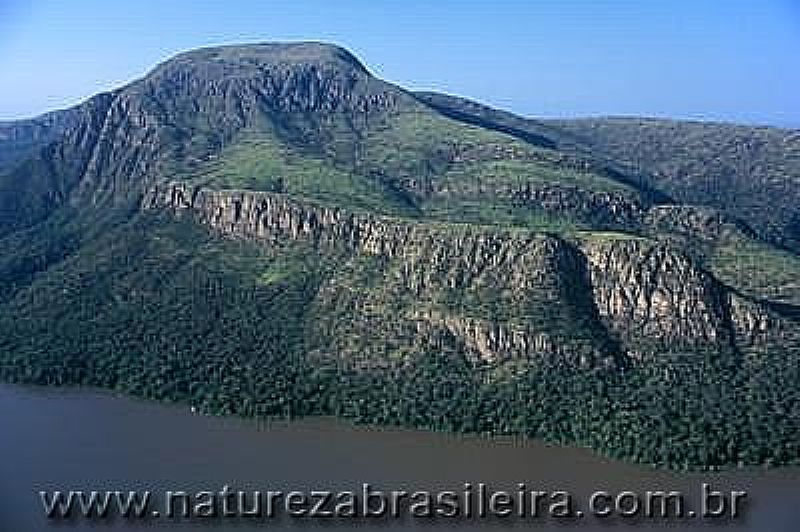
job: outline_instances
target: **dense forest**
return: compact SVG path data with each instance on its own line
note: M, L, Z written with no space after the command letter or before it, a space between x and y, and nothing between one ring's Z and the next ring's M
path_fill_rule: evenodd
M188 223L164 225L140 216L124 234L113 233L86 252L70 258L58 277L35 282L4 304L0 319L0 379L20 384L97 386L134 396L195 406L202 414L284 419L309 415L335 415L357 422L469 433L521 435L563 444L588 446L615 458L675 468L797 463L800 452L800 390L800 349L790 347L754 356L722 357L717 353L689 353L666 360L617 368L584 368L558 360L498 365L467 359L457 339L447 334L419 345L413 356L395 367L368 371L334 360L310 360L304 347L313 341L306 327L308 308L322 281L336 269L336 260L298 246L276 250L216 239ZM286 256L296 257L293 268L287 268Z
M178 54L139 79L69 109L30 120L0 123L0 382L99 387L128 395L189 405L204 414L270 418L331 414L362 423L492 435L514 435L589 447L613 457L670 468L800 464L800 242L797 132L784 129L639 119L536 121L442 94L415 93L377 78L347 50L322 43L268 43L207 48Z

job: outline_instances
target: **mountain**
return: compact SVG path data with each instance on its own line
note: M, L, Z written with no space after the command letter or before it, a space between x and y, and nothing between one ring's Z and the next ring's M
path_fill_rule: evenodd
M706 248L705 265L727 283L754 296L797 303L798 269L796 256L799 251L795 221L800 217L800 143L800 131L779 128L639 118L609 118L550 120L524 118L458 97L434 93L415 93L418 98L446 115L467 123L507 133L521 139L533 137L561 151L589 159L619 180L626 181L651 194L656 202L665 207L654 210L660 230L677 231L681 236L694 235L707 242L712 239L717 244L710 250L695 238L694 249ZM709 237L707 227L732 227L748 236L727 241Z
M701 147L710 141L726 147L719 156L738 161L731 143L745 128L715 126L681 146L666 133L638 166L630 163L643 148L636 134L590 135L582 122L530 120L451 96L413 93L378 79L347 50L321 43L282 43L207 48L179 54L137 81L65 111L0 127L0 378L20 383L95 385L149 398L192 403L203 412L252 416L338 415L363 422L397 424L442 430L521 434L589 446L614 456L668 466L706 467L734 463L789 463L798 462L800 266L786 212L774 213L756 195L737 202L698 192L714 179L732 195L745 178L726 179ZM797 193L786 131L763 132L765 166L758 179ZM679 181L659 169L686 163L710 175Z
M596 151L605 153L645 177L651 185L659 188L680 202L708 205L726 211L748 223L771 241L797 252L800 246L800 132L786 129L710 123L649 119L593 119L557 122L558 126L582 139Z
M763 237L782 247L799 251L800 203L800 131L771 127L644 118L603 118L560 120L526 119L457 97L433 93L417 93L418 97L444 114L465 122L501 131L534 142L543 142L564 151L578 152L603 162L622 175L629 176L640 186L663 192L675 202L708 206L723 211L747 223Z

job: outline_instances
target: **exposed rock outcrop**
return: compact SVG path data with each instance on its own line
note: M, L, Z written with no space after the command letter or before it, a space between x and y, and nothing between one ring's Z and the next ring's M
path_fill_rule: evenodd
M741 235L752 238L756 238L755 233L743 223L736 220L715 209L707 207L686 205L657 205L647 211L644 223L649 231L669 233L691 239L697 239L708 242L715 242L729 237Z
M502 191L520 203L542 209L550 213L558 215L573 215L598 227L615 228L634 228L638 226L646 208L642 203L622 193L590 191L572 186L534 186L529 185L515 190Z
M418 330L423 332L429 327L442 327L464 342L467 353L475 353L477 357L488 363L497 363L512 359L538 358L546 357L552 360L558 358L584 366L596 365L599 361L610 366L615 362L608 352L589 346L581 352L574 350L574 345L567 345L564 341L546 332L521 325L461 316L439 312L417 312L412 317L417 323Z
M72 200L75 204L134 199L153 184L157 177L187 169L215 154L240 131L247 129L276 131L300 144L322 144L327 138L325 117L334 114L346 115L348 123L358 130L375 114L406 106L422 106L402 89L371 76L357 60L341 48L313 43L288 45L272 44L238 47L219 47L188 52L163 63L145 77L114 92L102 121L96 128L98 137L79 187Z
M765 308L751 300L734 293L729 293L727 302L736 340L738 345L744 347L757 346L764 343L771 333L781 334L780 329L788 324L771 315Z
M85 172L99 137L99 131L114 95L105 92L62 114L57 113L23 124L20 129L12 125L0 128L0 135L7 135L7 142L0 141L0 149L12 162L0 172L0 236L7 232L32 225L44 219L57 208L65 203ZM12 151L28 152L28 157L17 161ZM53 141L53 136L59 136L59 141Z
M557 237L483 227L426 224L346 211L296 200L283 195L257 192L209 190L178 183L152 188L142 203L145 209L169 210L180 216L188 216L224 235L266 242L301 240L318 247L344 249L352 253L382 256L397 263L392 273L401 287L422 300L447 290L472 294L487 288L509 313L486 320L432 313L416 315L417 319L449 329L486 360L500 360L511 357L561 353L564 337L550 335L547 327L525 327L526 312L545 312L549 305L558 309L558 319L574 325L582 320L590 328L603 329L622 342L620 348L635 359L660 350L728 349L738 341L753 342L768 326L767 313L755 303L738 299L689 257L668 247L644 239L592 236L577 246ZM598 340L591 358L596 360L611 356L612 341ZM508 324L523 319L520 326Z
M694 346L711 345L727 341L725 308L722 302L723 290L711 275L700 269L687 257L666 247L635 240L612 240L599 239L586 244L583 248L589 262L595 298L600 314L618 334L627 339L652 339L674 346Z

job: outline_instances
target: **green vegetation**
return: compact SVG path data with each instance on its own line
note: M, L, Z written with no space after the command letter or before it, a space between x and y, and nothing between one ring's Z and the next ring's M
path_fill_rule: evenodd
M259 399L259 410L241 411L240 394L226 407L224 396L245 393L234 386L247 385L268 389L273 402L283 404L294 367L288 361L297 353L304 308L314 290L317 262L304 270L266 284L260 282L261 272L278 267L273 256L253 246L213 241L203 230L186 224L166 224L139 220L104 237L75 253L53 269L48 276L38 278L4 304L0 314L2 377L21 382L60 384L91 384L150 398L185 400L191 396L201 404L215 400L217 413L283 413L265 404L265 398L252 388L249 401ZM279 260L285 263L294 252L288 249ZM243 378L258 377L260 384L245 383ZM297 262L305 251L298 249Z
M438 180L441 185L454 190L484 187L492 191L504 187L517 187L551 185L574 186L598 192L625 192L632 194L630 189L619 183L598 175L550 165L545 163L522 160L500 160L467 162L454 165Z
M515 205L507 201L462 199L448 197L427 201L423 206L425 218L450 222L456 222L496 226L507 228L523 228L541 232L546 232L564 234L580 228L587 227L585 223L574 216L544 212L525 206Z
M603 242L626 241L653 242L651 239L633 234L624 233L609 231L585 230L577 231L572 235L578 242Z
M0 380L32 384L98 386L141 397L191 404L207 414L270 417L331 414L357 421L451 431L522 435L588 446L615 457L669 467L712 467L736 464L788 464L800 461L800 355L798 231L797 134L782 130L641 120L533 121L434 94L419 98L371 77L349 53L334 47L309 43L207 49L182 55L121 90L102 95L32 131L29 124L0 126L13 139L0 147ZM369 222L328 229L326 236L344 234L364 244L364 253L334 238L291 241L288 234L313 234L321 225L314 211L270 212L282 238L257 242L226 239L193 222L191 210L143 210L141 199L172 180L202 187L279 192L306 204L337 206ZM646 227L651 203L672 200L718 207L726 215L670 209L661 226ZM633 243L608 256L609 279L574 245L603 244L611 248L622 239ZM228 219L203 211L219 230L237 229L242 207L232 200ZM741 317L726 308L730 291L709 277L704 268L743 294ZM785 303L759 306L755 298ZM677 262L682 278L668 277ZM393 252L370 253L384 245Z
M800 189L797 178L800 173L800 137L796 130L728 124L633 118L601 118L595 119L545 121L546 126L574 139L598 156L615 162L623 171L637 176L643 184L661 190L679 202L701 204L715 207L745 221L761 235L795 251L800 251Z
M451 313L465 312L479 318L495 318L529 308L531 320L542 319L541 328L557 335L558 324L575 323L560 340L567 346L592 330L571 320L582 314L564 306L569 299L547 300L545 284L541 302L505 300L493 290L460 291L441 286L419 301L390 281L397 276L396 266L372 256L344 257L326 254L295 244L271 248L217 239L190 223L167 222L159 217L139 216L74 252L6 300L0 311L0 379L19 383L98 386L141 397L190 404L207 414L289 418L304 415L337 415L359 422L451 431L524 435L558 443L588 445L612 457L672 467L706 467L733 464L795 464L799 455L796 420L800 414L800 397L797 386L800 350L790 345L781 346L752 364L711 353L655 360L620 371L576 366L561 359L542 359L530 364L512 360L499 365L465 358L463 347L452 335L424 336L405 326L409 312L430 308ZM352 358L334 360L322 354L333 347L341 353L352 352ZM361 366L359 360L378 360L385 351L384 364Z
M371 125L363 142L363 158L365 167L398 179L429 180L437 186L476 193L479 186L492 187L548 184L575 185L593 191L633 191L624 185L596 173L583 172L566 166L562 156L553 150L530 145L509 135L459 123L423 108L394 113Z
M240 132L218 153L190 166L178 165L173 170L175 178L214 188L255 190L285 193L318 202L352 209L414 218L521 227L552 232L562 232L588 227L586 221L568 212L553 213L517 204L510 193L497 193L539 186L565 186L600 192L618 192L635 198L633 189L600 175L559 165L559 156L551 150L528 145L510 136L460 124L424 109L416 108L376 117L361 134L340 112L324 117L332 140L304 145L285 141L273 125L263 124L257 129ZM432 194L417 189L429 186L442 191Z
M179 178L214 188L227 188L281 192L300 196L335 205L396 214L409 212L407 206L399 202L385 187L356 173L341 170L310 150L293 149L281 142L274 136L261 133L243 133L216 156Z
M758 241L741 239L720 246L710 261L712 271L722 281L753 297L796 305L800 305L800 257L792 253L780 250Z
M705 358L677 370L656 365L637 368L624 375L587 371L544 362L527 368L507 381L485 381L483 371L456 357L437 355L423 356L410 367L388 376L353 376L354 383L345 392L344 408L336 413L364 422L420 427L436 430L526 435L561 444L586 445L612 457L677 468L712 467L733 464L775 464L796 463L799 449L794 420L799 413L797 388L792 385L798 377L797 353L777 363L784 375L760 373L747 381L736 370ZM785 414L776 420L769 411L778 404ZM787 388L761 385L778 380Z

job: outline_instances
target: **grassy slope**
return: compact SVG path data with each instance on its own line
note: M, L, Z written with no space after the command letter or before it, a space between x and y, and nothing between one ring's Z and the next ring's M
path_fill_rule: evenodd
M757 298L800 306L800 257L790 252L777 249L765 243L750 239L741 239L725 243L717 247L709 262L710 269L719 279L746 294Z
M242 132L215 157L206 160L190 170L179 170L173 177L212 187L278 191L343 207L400 216L499 225L513 225L551 231L585 228L580 222L565 216L558 217L516 205L507 198L499 197L493 191L524 186L555 185L574 186L598 192L615 191L635 197L635 191L604 176L559 166L559 154L551 150L533 146L507 135L461 124L422 108L397 112L375 118L364 131L354 131L341 116L333 115L327 123L333 129L336 140L315 145L291 144L270 127ZM414 183L425 183L447 193L430 195L417 193Z
M679 201L714 206L748 222L755 230L796 250L800 249L800 213L797 208L800 203L800 134L797 130L669 120L626 118L575 119L544 122L578 138L596 152L613 158Z
M550 145L597 159L632 174L631 181L644 180L643 184L657 188L689 203L704 203L715 206L754 223L757 230L782 231L791 240L791 210L796 208L800 164L797 132L772 128L706 123L642 119L533 120L490 108L468 100L435 93L423 93L419 96L444 113L468 124L475 124L502 131L535 145ZM741 236L736 239L712 243L709 250L688 250L694 254L707 255L706 266L724 282L746 294L759 298L799 305L800 295L797 285L800 275L800 257L763 242ZM484 202L477 202L471 208L478 220L496 219L555 230L592 229L566 220L540 220L527 223L525 214ZM784 223L783 228L776 228L775 223Z
M272 136L261 133L243 134L235 143L227 146L217 158L208 161L195 170L179 177L201 185L222 189L229 188L281 192L312 199L335 205L395 214L407 213L407 208L379 184L351 171L337 168L320 156L312 152L289 147Z
M424 108L416 111L392 114L380 123L372 125L364 139L364 157L366 164L398 178L430 178L438 183L456 185L464 187L482 182L488 185L515 185L521 182L570 184L596 191L630 191L627 187L603 176L590 173L583 173L561 167L559 152L526 143L509 135L457 122Z

